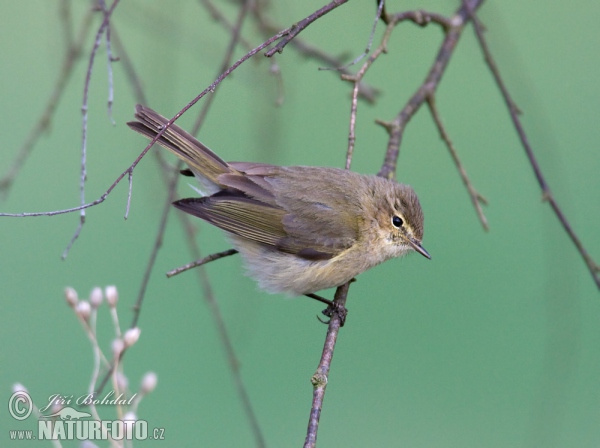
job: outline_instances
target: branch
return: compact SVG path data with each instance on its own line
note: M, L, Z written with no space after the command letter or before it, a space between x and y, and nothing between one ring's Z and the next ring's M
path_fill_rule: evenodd
M345 169L349 170L350 169L356 137L355 133L359 91L363 78L368 70L379 56L387 51L387 44L396 23L390 23L387 26L380 44L355 75L348 75L342 74L341 79L353 82L354 84L351 103L350 126L348 141L348 147L346 157L346 162Z
M312 376L311 381L313 385L313 397L306 438L304 444L304 448L314 448L316 445L317 434L320 416L331 364L339 330L341 326L342 322L339 314L334 311L329 322L327 333L321 358L315 374ZM349 286L351 281L337 288L333 302L342 307L345 307Z
M62 255L63 260L66 258L72 246L78 237L82 229L85 222L85 202L85 183L87 179L87 132L88 110L88 97L93 65L97 51L100 45L101 37L109 27L110 19L120 0L114 0L111 6L107 11L105 8L104 1L101 2L102 10L104 14L104 18L97 32L95 41L90 56L84 86L82 109L82 136L81 159L80 190L80 203L82 207L80 210L80 220L76 230L65 250ZM129 171L130 176L133 173Z
M392 23L396 20L410 20L420 25L432 22L442 25L446 30L445 38L425 80L409 100L393 121L389 122L378 120L377 123L383 126L389 134L387 149L382 167L378 175L385 178L391 179L395 177L400 145L404 130L407 124L418 110L436 90L449 62L458 41L465 26L469 21L470 13L467 11L479 9L484 0L466 0L451 19L445 19L438 15L425 13L421 11L386 16Z
M441 120L435 101L435 97L433 95L427 98L428 106L441 137L446 144L464 183L467 188L470 197L484 230L490 230L485 216L482 209L481 204L487 204L487 199L477 192L471 183L466 171L459 158L456 150Z
M180 267L167 272L166 276L169 278L191 269L201 266L213 261L229 256L239 253L234 249L230 249L225 251L211 254L195 261Z
M486 62L500 91L505 102L514 126L530 164L534 172L537 181L542 191L542 200L549 202L554 212L557 217L586 264L594 281L600 290L600 267L589 254L581 241L574 231L551 191L531 147L519 116L519 111L508 90L501 76L498 68L492 56L488 45L484 35L483 28L479 21L475 15L475 9L470 9L467 5L467 10L473 19L474 29Z

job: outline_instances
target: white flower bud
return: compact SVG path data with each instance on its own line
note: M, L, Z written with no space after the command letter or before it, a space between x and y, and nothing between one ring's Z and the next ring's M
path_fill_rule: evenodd
M137 421L137 416L134 412L130 411L128 411L123 417L123 421Z
M80 445L79 444L80 448L98 448L98 445L97 445L92 442L88 440L83 440Z
M57 402L54 402L51 407L50 413L53 414L55 414L59 412L63 409L63 405Z
M128 347L132 346L139 338L141 331L138 327L137 327L129 329L125 332L124 337L125 346Z
M91 291L89 301L92 307L92 308L96 309L101 305L103 298L103 293L101 288L97 287L96 287Z
M117 358L120 356L123 351L125 347L125 345L122 339L114 339L112 343L112 347L113 355Z
M78 302L78 296L76 291L71 287L67 287L66 289L65 287L65 297L67 302L70 307L75 308Z
M128 411L123 417L123 421L125 424L125 429L124 427L125 432L125 436L127 439L131 439L133 435L133 430L137 417L135 413L131 411Z
M117 372L116 375L116 380L117 386L120 391L123 391L127 389L129 383L128 379L123 372Z
M13 394L14 393L19 392L23 392L28 393L28 391L26 387L20 383L15 383L12 387Z
M85 301L79 301L76 306L75 310L78 315L84 320L87 322L89 319L91 311L91 307L89 302Z
M112 285L111 286L107 286L105 289L105 294L108 305L112 308L116 307L116 305L118 301L118 292L116 286Z
M156 388L157 382L157 376L155 372L147 372L142 379L141 386L141 391L143 394L147 394L151 392Z

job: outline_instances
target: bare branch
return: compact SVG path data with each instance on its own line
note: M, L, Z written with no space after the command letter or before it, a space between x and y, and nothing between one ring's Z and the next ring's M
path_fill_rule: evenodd
M445 142L462 179L467 189L477 214L484 229L486 232L489 228L487 221L482 209L481 204L487 204L487 200L475 190L459 158L456 150L442 122L436 105L434 96L433 95L427 98L428 106L441 137Z
M325 341L321 358L315 374L312 376L311 381L313 385L313 398L305 442L303 448L314 448L316 445L318 426L330 369L339 330L342 324L341 316L335 311L334 311L329 322ZM350 282L349 282L337 288L333 302L342 307L345 307Z
M212 254L190 263L180 267L167 272L166 276L169 278L191 269L195 267L198 267L219 259L239 253L234 249L230 249L225 251Z
M96 37L90 56L84 87L82 110L82 137L81 160L80 189L80 202L81 206L85 205L85 184L87 177L87 132L88 110L89 87L96 54L100 44L101 37L107 29L109 25L111 16L118 4L120 0L114 0L110 8L106 10L102 1L101 5L104 12L104 18L97 32ZM85 210L87 207L80 208L80 220L77 228L71 240L62 255L63 260L66 258L73 244L78 237L82 229L85 222Z
M380 44L373 53L363 65L359 71L354 75L348 75L342 74L341 79L353 82L354 86L352 94L350 121L350 126L345 168L350 169L356 137L355 133L357 109L358 107L358 99L360 86L365 75L368 70L379 56L387 51L387 44L395 26L394 22L387 25L387 26Z
M542 200L549 202L553 210L563 227L582 257L588 268L596 285L600 290L600 265L597 264L588 252L570 224L551 191L539 165L519 117L520 112L512 98L501 76L498 68L492 56L488 45L485 39L483 27L475 15L475 10L467 5L467 10L473 20L474 29L485 59L494 79L500 90L510 115L512 121L533 171L542 191Z

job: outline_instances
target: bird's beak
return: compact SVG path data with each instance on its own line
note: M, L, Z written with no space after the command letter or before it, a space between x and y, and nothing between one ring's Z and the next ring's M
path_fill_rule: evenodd
M431 259L431 257L427 251L423 248L419 242L410 238L409 237L408 241L415 251L416 251L428 259Z

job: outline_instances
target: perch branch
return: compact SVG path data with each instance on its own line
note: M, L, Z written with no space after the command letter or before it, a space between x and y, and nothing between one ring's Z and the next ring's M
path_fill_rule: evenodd
M342 317L334 310L329 322L326 337L322 354L319 364L315 373L311 379L313 386L313 397L306 438L304 444L304 448L314 448L316 445L317 434L321 411L330 369L338 334L342 323ZM337 288L333 302L342 307L345 307L350 282L349 282Z

